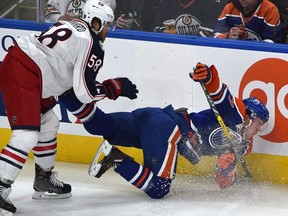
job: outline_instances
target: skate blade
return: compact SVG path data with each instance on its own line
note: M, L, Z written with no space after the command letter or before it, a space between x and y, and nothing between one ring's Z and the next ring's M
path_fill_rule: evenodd
M32 199L39 200L44 200L61 199L66 199L72 197L72 194L71 193L61 194L45 192L40 192L34 191L33 196L32 194Z
M12 216L15 214L11 212L4 209L1 209L0 207L0 216Z
M88 173L90 175L96 177L102 165L100 163L103 158L109 154L112 148L112 147L107 140L104 140L100 147L99 148L89 168Z

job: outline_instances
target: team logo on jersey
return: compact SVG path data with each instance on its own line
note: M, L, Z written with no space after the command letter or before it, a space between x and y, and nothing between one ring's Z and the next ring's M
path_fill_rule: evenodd
M78 32L84 32L86 29L85 25L80 22L76 21L72 21L71 24Z
M82 14L82 7L83 9L85 2L86 4L86 0L85 1L83 0L72 0L74 1L70 2L67 8L67 13L75 16L75 14L77 18L80 18Z
M230 145L239 145L242 141L242 137L240 134L229 128L227 128L232 138L232 143L231 141L225 134L223 131L224 130L220 127L219 127L214 130L213 130L209 136L209 144L215 149L226 149L230 147L232 146ZM238 127L240 126L235 126Z
M201 26L201 22L195 17L189 14L183 14L178 17L175 22L175 26L178 34L183 35L185 35L198 36L200 31L199 28Z
M75 8L78 8L81 4L81 0L73 0L72 2L72 6Z
M249 29L245 28L245 29L244 33L240 36L240 40L254 41L258 41L261 42L262 40L260 36L255 32Z

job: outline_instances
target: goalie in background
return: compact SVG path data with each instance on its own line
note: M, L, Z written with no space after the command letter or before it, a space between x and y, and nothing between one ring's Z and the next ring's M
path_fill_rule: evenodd
M79 103L72 90L63 97L59 98L73 114L80 119L88 132L95 135L101 135L107 140L100 147L89 169L89 174L99 178L112 166L116 172L133 185L142 190L149 196L153 198L162 198L169 192L171 183L175 176L178 152L193 164L197 164L203 156L218 156L215 172L216 181L222 189L229 187L235 182L237 163L235 152L242 156L247 155L251 150L253 142L253 136L264 129L269 119L269 113L266 107L257 99L253 97L242 100L233 96L226 85L220 81L217 70L214 66L208 67L203 64L198 63L194 72L190 77L197 82L204 82L220 114L228 127L233 138L233 146L225 136L212 110L208 109L197 113L187 113L187 109L180 109L176 110L170 105L164 108L152 107L141 108L130 112L119 112L107 114L101 111L97 106L96 110L89 104ZM144 164L140 164L114 146L109 144L129 147L135 147L143 150ZM90 116L89 120L86 116Z

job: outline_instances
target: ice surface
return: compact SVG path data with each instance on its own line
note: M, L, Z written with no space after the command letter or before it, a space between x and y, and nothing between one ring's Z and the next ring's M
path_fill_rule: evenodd
M34 175L34 161L29 159L13 186L10 198L17 208L16 215L31 216L90 216L94 215L119 216L226 216L259 216L288 216L288 185L275 185L267 183L255 183L243 180L240 180L230 188L226 190L220 190L212 177L197 177L181 175L177 175L175 180L173 181L170 194L164 198L159 200L154 200L150 198L140 190L135 188L123 179L114 171L110 170L99 179L89 176L87 173L89 165L63 162L57 162L55 170L59 172L58 178L72 185L72 198L60 200L33 200L31 198L33 191L32 187Z

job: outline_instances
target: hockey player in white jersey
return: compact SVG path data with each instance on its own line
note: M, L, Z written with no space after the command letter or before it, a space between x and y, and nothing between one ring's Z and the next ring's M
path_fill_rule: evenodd
M133 99L137 97L137 88L128 78L119 78L106 80L102 83L96 81L96 77L103 64L104 56L103 43L110 28L114 17L112 9L101 1L95 0L88 0L83 9L82 19L77 19L70 21L59 21L42 33L19 37L9 49L0 67L0 88L12 133L9 143L3 148L0 154L0 214L4 212L11 214L16 213L16 208L8 197L13 183L24 165L30 151L33 150L35 161L35 177L33 187L35 191L33 199L44 199L67 198L71 197L71 186L57 179L57 173L53 171L57 146L56 136L60 122L52 109L55 104L55 97L59 96L72 87L78 99L84 104L94 102L107 97L114 100L121 96Z
M72 17L76 18L80 18L82 13L83 8L87 1L88 0L49 0L47 4L47 7L45 13L44 21L47 22L55 23L56 22L60 19L68 19ZM116 0L101 0L106 4L114 11L116 7Z

